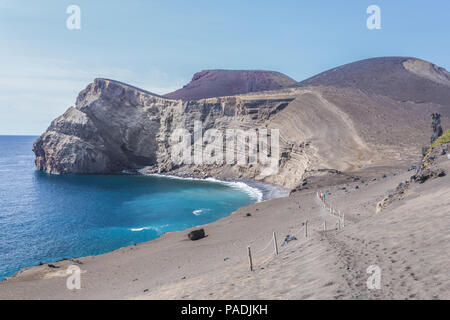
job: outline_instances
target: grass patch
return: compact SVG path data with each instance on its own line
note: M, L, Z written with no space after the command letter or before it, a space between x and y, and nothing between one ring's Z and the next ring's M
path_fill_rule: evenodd
M448 130L434 142L433 143L431 146L431 149L436 147L444 143L449 143L450 141L450 130Z

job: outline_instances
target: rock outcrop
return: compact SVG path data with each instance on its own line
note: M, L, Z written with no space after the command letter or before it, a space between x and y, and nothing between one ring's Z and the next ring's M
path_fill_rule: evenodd
M377 213L382 211L393 203L406 197L413 184L423 184L434 179L444 177L448 174L446 172L450 167L450 163L448 153L450 150L450 142L445 142L431 148L429 148L422 160L419 167L414 166L407 170L410 171L416 170L414 174L410 177L410 181L406 181L399 184L396 189L389 192L383 200L377 203L376 210Z
M421 76L417 68L412 72L405 67L405 61L415 66L413 58L384 58L382 65L395 65L396 76L400 82L390 82L391 87L402 86L413 76L415 85L423 84L433 92L433 101L419 101L415 91L407 91L400 97L387 93L343 86L334 85L329 81L314 80L297 87L188 101L170 99L114 80L97 79L79 94L74 107L70 107L64 114L53 121L47 130L34 144L37 169L56 174L80 173L110 173L132 170L151 173L168 173L186 176L255 179L277 184L291 189L299 185L306 173L326 169L333 169L345 172L353 172L376 166L405 166L419 158L421 147L429 140L428 115L438 109L444 122L450 122L450 99L444 99L449 91L444 78L433 82L427 73ZM173 144L169 139L172 132L179 127L193 133L195 119L203 123L203 131L213 128L223 131L227 129L280 130L280 151L277 156L278 172L264 176L261 164L174 164L171 158ZM380 73L372 85L376 89L379 83L389 83L389 73L384 79ZM322 75L323 79L341 78L339 68L330 75ZM351 77L359 78L357 71L352 67ZM366 70L364 62L359 62L362 73ZM195 81L199 81L207 75L199 75ZM373 67L373 62L368 59L367 64ZM369 86L367 78L363 85Z
M432 144L443 134L443 130L441 124L441 115L437 113L433 113L432 116L432 127L433 133L431 139L431 144Z

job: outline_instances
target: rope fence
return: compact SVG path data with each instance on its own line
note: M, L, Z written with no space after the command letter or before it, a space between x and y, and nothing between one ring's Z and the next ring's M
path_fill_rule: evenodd
M280 253L287 250L289 241L298 240L303 232L303 238L308 238L308 233L309 223L306 219L295 233L287 235L280 247L279 248L276 231L274 231L267 243L262 249L252 251L251 245L247 245L247 252L249 267L249 271L254 271L255 262L258 261L259 264L263 264L277 256ZM345 214L333 207L331 203L329 205L325 200L325 193L320 192L316 192L316 196L321 202L321 204L328 214L336 218L335 230L342 230L345 226ZM256 257L255 254L260 254L264 252L269 248L273 248L273 253L267 257L262 261L259 261L262 257ZM326 217L323 222L323 231L329 231L327 225ZM238 247L233 241L233 244L237 249Z

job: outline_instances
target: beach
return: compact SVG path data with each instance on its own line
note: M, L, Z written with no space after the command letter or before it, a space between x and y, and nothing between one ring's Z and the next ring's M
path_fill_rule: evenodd
M309 189L300 190L287 197L268 200L241 208L228 217L204 226L207 237L191 242L187 236L189 230L169 233L153 241L123 248L103 255L68 260L27 268L0 284L0 299L258 299L448 299L450 291L447 266L450 252L448 237L449 221L445 218L450 202L448 177L429 182L427 186L419 185L403 199L379 213L375 213L376 205L386 194L386 190L393 189L401 182L409 179L411 173L405 170L395 171L384 177L376 171L370 172L370 176L356 181L318 189L311 185ZM345 214L345 227L337 231L337 220L325 210L317 195L320 190L326 193L326 200ZM67 269L71 264L81 268L81 290L66 289ZM380 266L382 273L380 290L369 290L366 284L368 277L367 268L372 265ZM254 270L249 272L247 246L251 246ZM273 232L278 236L279 255L274 255ZM293 235L298 239L281 246L286 235ZM424 216L424 205L435 203ZM304 232L304 223L308 220L308 237ZM327 231L323 230L323 220L327 220ZM439 196L439 202L433 202Z

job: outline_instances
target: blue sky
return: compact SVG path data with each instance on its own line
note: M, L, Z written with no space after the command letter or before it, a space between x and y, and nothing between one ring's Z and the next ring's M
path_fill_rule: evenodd
M399 0L291 1L211 0L171 1L129 0L125 1L87 0L0 0L0 134L41 134L52 120L73 104L79 91L97 77L107 77L123 81L160 94L172 91L187 83L195 72L205 69L259 69L280 71L300 81L332 67L366 58L380 56L414 56L433 62L450 70L450 1ZM369 31L366 27L366 8L373 3L381 8L382 29ZM81 8L81 30L66 29L67 7L74 4Z

